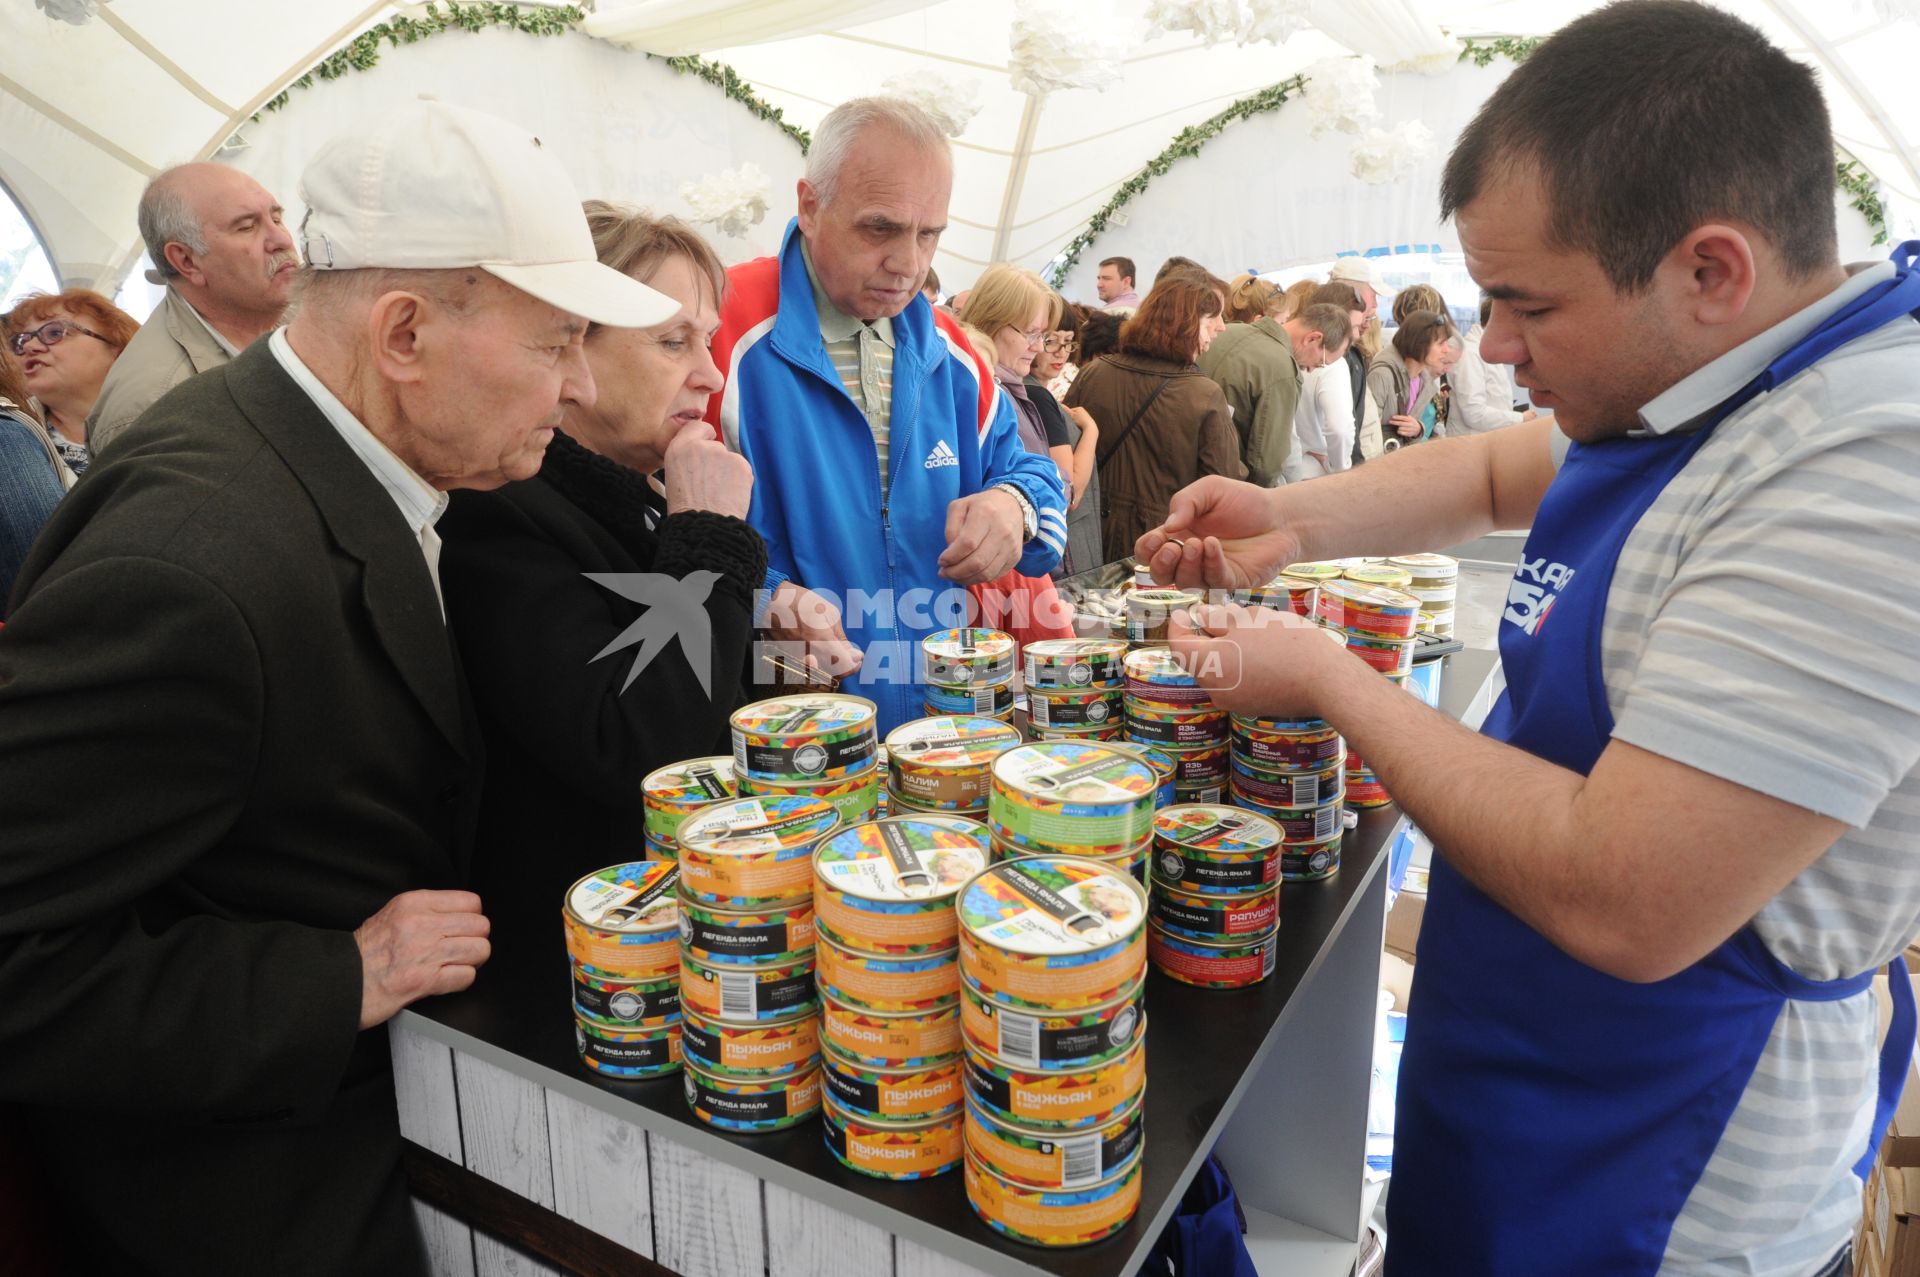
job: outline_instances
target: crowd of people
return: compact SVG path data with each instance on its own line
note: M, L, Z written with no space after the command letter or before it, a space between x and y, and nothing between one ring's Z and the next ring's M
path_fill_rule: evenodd
M1482 358L1479 341L1490 300L1482 302L1481 321L1462 335L1438 289L1421 283L1391 293L1371 260L1352 256L1336 261L1326 280L1304 279L1285 289L1253 273L1225 281L1189 257L1168 258L1143 296L1136 291L1134 261L1117 255L1100 261L1095 281L1098 302L1071 302L1033 271L1004 263L991 266L966 290L944 299L935 277L923 289L931 302L957 319L1018 411L1024 447L1053 459L1069 491L1069 546L1056 576L1129 557L1138 535L1164 521L1172 495L1201 476L1221 475L1269 488L1336 473L1410 444L1534 420L1535 411L1516 402L1511 372ZM1390 295L1393 328L1383 326L1378 307Z

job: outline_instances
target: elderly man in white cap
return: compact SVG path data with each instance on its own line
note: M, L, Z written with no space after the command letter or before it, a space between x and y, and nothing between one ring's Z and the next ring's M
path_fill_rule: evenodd
M408 1273L424 1265L401 1173L385 1021L413 1000L466 987L489 954L487 920L464 880L483 759L438 594L436 521L451 487L489 487L536 472L565 402L590 403L595 392L580 342L587 323L646 327L675 313L678 304L598 262L572 183L541 139L487 115L422 101L323 147L304 175L306 291L293 324L165 398L54 514L20 575L0 656L0 1101L19 1105L66 1217L64 1235L76 1271Z

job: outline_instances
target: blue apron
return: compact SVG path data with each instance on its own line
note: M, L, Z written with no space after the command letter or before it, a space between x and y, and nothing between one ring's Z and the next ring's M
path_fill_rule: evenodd
M1842 1000L1869 988L1873 973L1820 983L1785 968L1747 926L1685 972L1649 985L1615 979L1571 958L1435 857L1419 948L1398 1096L1387 1270L1393 1277L1415 1275L1652 1274L1658 1269L1674 1222L1717 1146L1787 999ZM1896 251L1897 277L1850 303L1723 404L1695 432L1573 446L1542 502L1513 583L1499 641L1508 687L1482 730L1559 765L1587 775L1609 741L1613 726L1600 661L1606 598L1624 541L1654 500L1729 414L1850 341L1920 308L1919 240ZM1913 998L1902 961L1893 961L1893 1023L1882 1062L1874 1135L1855 1169L1864 1179L1900 1091L1916 1034Z

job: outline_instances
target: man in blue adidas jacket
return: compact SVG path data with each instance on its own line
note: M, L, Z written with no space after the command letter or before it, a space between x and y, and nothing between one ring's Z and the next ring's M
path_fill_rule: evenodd
M953 169L945 135L921 109L896 99L855 99L831 111L814 135L806 177L798 185L799 216L789 227L779 255L734 266L713 353L728 381L710 414L728 442L754 464L756 483L749 519L769 548L767 627L778 637L804 639L813 653L832 658L841 621L861 663L846 687L877 702L882 732L924 713L915 656L919 640L935 629L966 623L967 587L1017 570L1038 576L1057 566L1065 537L1063 484L1052 460L1023 450L1011 405L951 317L934 312L918 292L946 220Z

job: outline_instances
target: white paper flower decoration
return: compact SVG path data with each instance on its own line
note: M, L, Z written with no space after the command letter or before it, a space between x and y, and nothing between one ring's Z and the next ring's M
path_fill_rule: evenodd
M695 221L714 225L721 233L737 237L743 235L749 227L760 223L767 213L771 188L768 176L750 161L736 169L725 170L682 185L679 194L688 205Z
M77 26L87 25L97 14L99 5L110 0L35 0L35 5L52 18Z
M1054 0L1019 0L1010 38L1010 79L1015 90L1037 95L1063 89L1103 89L1122 77L1121 61L1126 47L1121 25L1110 12L1065 10Z
M882 83L883 93L905 99L925 109L950 137L959 137L982 108L979 80L953 80L935 71L892 76Z
M1370 127L1363 138L1353 146L1350 157L1351 173L1357 179L1368 184L1380 184L1407 176L1434 153L1435 137L1432 130L1419 121L1405 121L1389 131Z
M1331 130L1358 135L1381 116L1375 97L1379 82L1372 58L1361 56L1322 59L1306 69L1303 93L1309 113L1311 136L1319 138Z
M1241 46L1258 42L1283 43L1292 35L1310 26L1308 0L1151 0L1145 15L1149 23L1148 38L1179 31L1190 31L1210 46L1228 39Z

